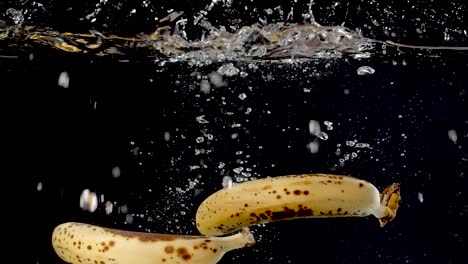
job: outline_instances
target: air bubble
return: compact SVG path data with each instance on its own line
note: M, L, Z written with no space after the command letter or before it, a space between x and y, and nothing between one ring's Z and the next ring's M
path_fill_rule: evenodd
M418 201L419 199L420 203L423 203L424 199L423 198L423 194L420 192L418 192Z
M329 121L324 121L324 123L327 128L327 130L333 130L333 123Z
M371 146L367 143L356 143L355 146L357 148L368 148Z
M448 136L450 140L452 140L456 145L457 141L457 132L454 130L449 130L448 132Z
M201 80L200 85L200 89L203 93L207 94L210 93L211 89L210 82L209 84L208 80Z
M120 167L116 166L112 168L112 175L115 179L116 178L120 177L121 173Z
M357 74L360 75L366 75L375 73L375 70L369 66L362 66L357 69Z
M222 182L223 189L224 188L231 188L233 184L233 181L231 177L229 176L224 176Z
M239 174L245 169L243 167L239 167L232 170L237 174Z
M314 154L318 152L319 150L319 142L316 140L312 142L311 141L308 145L307 143L307 148L309 149L310 153Z
M92 192L88 189L84 189L86 190L83 190L81 195L80 198L80 207L84 210L91 212L93 212L97 209L98 205L98 201L97 196L95 192Z
M164 132L164 139L165 141L169 141L170 139L170 133L168 132Z
M310 134L315 135L316 135L321 132L320 123L318 121L314 120L310 120L309 123L309 130Z
M133 222L133 215L129 214L128 213L125 217L125 222L129 224L132 224Z
M202 116L197 116L196 119L197 122L201 124L209 123L204 117L206 116L204 115L200 115Z
M233 76L238 74L239 73L239 69L235 67L232 63L228 63L220 67L217 71L219 74L227 76Z
M321 139L322 140L327 140L328 138L328 134L324 132L321 132L317 134L317 137Z
M64 88L68 88L69 86L69 78L70 80L68 73L66 72L62 72L59 77L58 81L58 85Z
M216 87L221 87L226 85L226 84L223 80L223 76L216 72L212 72L208 77L209 77L211 83Z
M107 215L110 215L112 213L113 209L113 203L109 201L107 201L105 205L105 211Z

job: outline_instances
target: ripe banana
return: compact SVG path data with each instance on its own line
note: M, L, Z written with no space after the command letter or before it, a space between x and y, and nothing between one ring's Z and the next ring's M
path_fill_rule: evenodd
M166 264L186 263L199 264L213 264L218 262L227 251L253 245L255 241L248 228L243 229L241 233L225 237L186 236L148 233L132 232L114 229L104 228L87 224L77 223L65 223L56 227L53 232L52 239L53 248L60 258L68 263L77 264Z
M368 182L348 176L321 174L304 174L266 178L240 183L229 188L220 190L208 197L199 207L196 214L196 222L198 230L205 235L216 236L230 233L245 227L257 224L298 218L321 217L331 217L364 216L373 215L379 219L382 227L396 216L396 212L398 208L400 199L399 184L395 183L386 188L380 195L378 189Z

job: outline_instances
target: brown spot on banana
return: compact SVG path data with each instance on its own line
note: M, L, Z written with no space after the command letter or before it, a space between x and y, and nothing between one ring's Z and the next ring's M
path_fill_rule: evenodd
M387 188L380 194L376 187L369 182L348 176L321 174L304 174L302 175L292 175L266 178L237 184L227 189L223 189L211 195L199 206L196 216L196 225L201 234L213 236L227 234L252 225L290 219L317 217L337 217L366 216L373 215L379 219L382 227L396 216L400 199L399 184L393 184ZM285 194L292 193L290 195L271 197L271 190L284 190ZM221 213L212 214L213 209ZM244 207L244 203L249 203L249 207Z
M55 228L52 235L52 246L59 257L67 263L78 264L93 264L97 263L116 264L158 264L162 263L169 264L181 263L194 264L216 264L226 252L252 245L256 242L247 227L237 234L224 237L188 236L134 232L105 228L79 223L64 223ZM67 233L63 232L66 227ZM205 247L211 250L203 249Z

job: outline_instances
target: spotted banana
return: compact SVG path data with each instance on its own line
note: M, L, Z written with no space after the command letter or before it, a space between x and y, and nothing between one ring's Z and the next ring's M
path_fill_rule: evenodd
M227 251L246 247L254 244L255 240L247 228L243 229L241 233L225 237L184 236L149 233L132 232L114 229L104 228L87 224L77 223L64 223L54 229L52 237L52 244L55 251L61 259L68 263L77 264L172 264L180 263L195 264L213 264L218 262Z
M380 194L376 187L369 182L348 176L321 174L305 174L265 178L236 184L230 188L220 190L208 197L199 207L196 214L196 225L201 234L213 236L227 234L251 225L282 220L313 217L333 217L364 216L373 215L378 218L382 227L396 216L400 198L400 185L395 183L389 186Z

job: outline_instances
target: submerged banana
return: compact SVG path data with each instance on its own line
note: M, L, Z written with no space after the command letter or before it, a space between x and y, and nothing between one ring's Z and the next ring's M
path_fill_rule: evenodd
M227 234L251 225L289 219L316 217L333 217L364 216L373 215L378 218L382 227L396 216L400 199L399 184L392 184L381 193L371 183L352 177L338 175L318 174L304 174L267 178L240 183L235 185L231 188L223 189L209 196L200 206L197 211L196 218L197 229L203 234L213 236Z
M69 263L78 264L172 264L180 263L195 264L213 264L218 262L227 251L253 245L255 241L252 235L246 227L241 233L225 237L185 236L149 233L132 232L114 229L104 228L87 224L77 223L65 223L56 227L53 232L52 239L53 248L60 258Z

